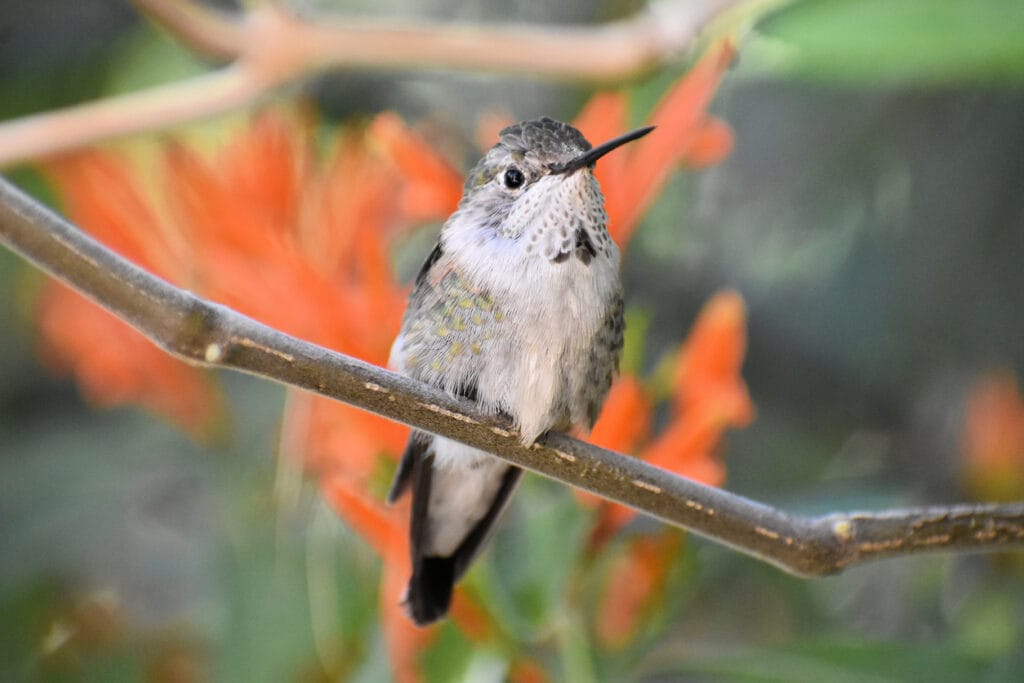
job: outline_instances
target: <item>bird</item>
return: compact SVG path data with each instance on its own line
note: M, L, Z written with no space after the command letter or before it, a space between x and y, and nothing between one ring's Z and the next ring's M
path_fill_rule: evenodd
M510 419L525 446L549 431L589 430L594 425L618 368L625 326L619 250L608 232L604 199L594 172L596 161L616 148L648 134L654 127L641 128L594 147L579 130L566 123L545 117L512 124L500 131L498 141L467 174L459 206L442 226L437 242L416 277L389 360L391 369L474 403L483 413ZM401 602L415 625L424 626L443 618L450 608L454 587L483 547L521 479L524 470L483 451L426 431L412 430L386 500L391 504L412 490L409 536L412 573Z

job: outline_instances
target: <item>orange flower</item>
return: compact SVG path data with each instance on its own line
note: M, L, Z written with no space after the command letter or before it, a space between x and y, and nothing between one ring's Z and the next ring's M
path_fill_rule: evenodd
M474 595L464 590L459 590L454 594L449 617L458 625L460 629L471 641L481 643L492 641L497 630L495 622L491 615Z
M37 302L37 317L42 353L52 368L72 374L88 400L100 406L138 404L173 421L196 437L208 437L221 415L221 398L209 376L172 358L120 320L59 283L51 280L43 289ZM132 170L123 160L94 153L84 153L64 157L47 165L45 169L58 188L68 214L87 231L124 256L163 278L173 280L183 261L181 251L135 183Z
M651 398L637 378L631 375L622 375L613 385L606 400L599 420L595 425L590 435L590 442L611 450L628 453L638 446L649 433L652 419L653 409Z
M677 357L673 381L674 397L673 414L669 425L647 450L644 456L650 462L713 485L720 485L724 479L724 470L707 460L711 451L728 427L745 427L754 419L754 407L740 373L746 348L746 319L742 297L734 291L724 291L717 294L706 303Z
M41 351L48 365L56 371L69 373L74 376L87 401L101 407L136 404L167 418L201 440L212 436L222 414L221 395L207 375L174 359L126 324L63 285L52 283L45 288L37 302L38 329L42 346Z
M659 127L657 132L601 160L596 172L606 199L610 232L624 251L642 216L677 166L701 167L720 162L732 149L732 132L724 122L707 116L706 109L726 69L734 57L734 48L727 40L712 46L693 68L671 87L650 117L650 123ZM694 403L707 405L700 376L678 388L687 395L678 401L671 422L642 456L661 466L706 483L719 484L724 480L724 468L712 456L720 434L700 416L692 415L685 421L680 420L678 408ZM636 378L624 374L613 387L590 438L595 444L626 453L648 439L652 413L652 400ZM595 94L573 122L592 142L611 139L626 130L627 102L624 92ZM592 548L598 547L635 514L627 508L607 503L592 538ZM733 330L731 348L742 362L745 329ZM713 378L718 369L728 372L729 368L703 368L704 357L688 363ZM593 504L598 498L579 492L580 500ZM736 312L735 302L722 308L725 314ZM737 294L739 321L742 326L742 303ZM710 345L702 341L698 346L703 349ZM739 365L731 369L737 378Z
M725 123L708 115L706 110L726 69L734 59L735 49L729 41L722 41L710 47L695 66L672 86L649 117L649 124L657 126L656 132L603 159L595 169L605 196L611 234L621 247L625 247L641 218L656 198L670 175L679 166L702 167L718 163L728 155L733 145L732 132ZM574 123L589 140L601 142L626 131L627 110L625 93L604 93L591 99Z
M531 659L522 658L515 661L510 668L508 675L508 680L512 683L546 683L550 678L544 668L537 662Z
M417 668L417 656L433 637L433 630L418 629L402 611L399 599L405 588L409 570L404 516L408 514L407 506L387 508L368 498L364 489L352 485L350 477L327 475L321 478L321 489L326 499L334 509L355 531L368 540L383 560L384 566L380 590L380 614L391 663L397 679L403 683L415 683L420 680Z
M614 558L604 582L605 588L595 614L595 631L599 642L606 648L620 649L629 643L637 634L646 614L654 607L664 590L668 573L681 546L682 534L673 529L665 529L657 534L629 539L625 551Z
M400 202L403 212L412 220L430 221L445 217L454 211L461 199L462 187L462 177L448 163L438 157L421 138L409 134L407 129L396 115L386 113L377 117L372 126L373 137L386 147L406 179L412 182L402 184Z
M589 436L589 441L599 446L622 453L631 453L649 437L653 413L653 407L651 397L638 378L632 375L622 375L613 384L604 405L599 419ZM603 498L582 490L576 490L575 495L580 502L590 506L606 505Z
M746 426L754 417L753 407L744 383L739 379L746 350L746 324L745 307L742 297L737 292L726 290L715 295L703 308L677 358L673 380L677 412L701 409L715 414L721 421L734 422L738 426Z
M462 188L454 171L394 117L385 114L363 131L344 131L325 165L313 153L310 118L271 111L260 116L211 160L184 144L170 143L160 148L158 192L150 196L136 185L139 174L118 158L94 151L55 161L49 169L67 201L71 217L120 252L163 277L289 333L383 366L405 305L405 292L394 277L389 256L392 241L416 220L440 219L452 210ZM295 391L284 419L284 455L299 454L304 465L320 478L326 499L380 554L384 561L381 614L398 679L416 681L415 658L427 636L412 626L397 603L409 571L405 533L407 509L386 507L370 494L370 481L378 456L397 457L408 433L406 427L332 401ZM63 289L52 289L41 299L40 328L49 345L100 398L139 401L186 424L209 413L211 400L185 380L205 377L142 340L111 328L122 324Z
M740 374L746 346L746 334L744 304L738 293L726 291L717 294L706 304L676 356L672 387L672 408L668 423L656 436L649 433L650 409L640 407L651 400L634 378L626 377L620 381L627 386L613 391L593 432L600 437L599 445L615 446L627 451L630 445L641 443L640 457L652 464L706 484L717 486L724 482L726 469L716 454L726 429L747 426L754 418L754 407ZM592 550L602 547L611 536L635 516L635 511L615 503L603 503L601 514L592 532L590 544ZM634 430L642 424L643 428L639 433Z
M1009 371L997 371L984 376L969 393L965 409L961 451L966 486L973 496L979 499L994 501L1018 501L1024 494L1024 402L1015 376Z

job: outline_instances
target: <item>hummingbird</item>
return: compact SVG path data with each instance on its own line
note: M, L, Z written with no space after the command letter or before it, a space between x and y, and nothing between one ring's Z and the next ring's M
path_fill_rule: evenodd
M573 126L547 117L513 124L499 132L499 140L468 173L461 202L442 228L438 240L418 274L388 363L392 369L475 403L484 413L503 416L512 421L524 445L532 445L544 432L592 428L610 388L623 344L624 322L619 249L609 235L603 195L593 172L595 163L607 153L650 132L654 127L640 128L595 147ZM410 548L413 571L402 600L409 617L420 627L436 621L448 613L454 587L484 545L521 478L523 470L485 452L428 432L412 431L387 498L391 504L411 488Z

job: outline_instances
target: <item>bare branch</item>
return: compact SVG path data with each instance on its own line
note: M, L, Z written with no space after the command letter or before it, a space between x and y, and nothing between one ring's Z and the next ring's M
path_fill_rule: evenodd
M481 415L470 402L454 399L432 387L286 335L220 305L205 301L157 278L116 255L0 178L0 241L136 327L167 351L192 363L243 371L334 398L398 421L457 440L567 484L577 486L728 545L801 576L826 575L869 560L928 551L991 551L1024 546L1024 503L1000 505L970 505L832 515L808 518L795 516L719 489L704 486L638 460L558 434L549 435L533 447L525 448L507 422Z
M222 15L191 0L135 0L140 7L191 48L221 60L232 60L232 67L195 78L0 124L0 167L111 138L197 120L253 103L281 86L333 68L396 69L447 69L527 75L533 78L602 82L623 81L679 57L712 20L740 4L740 0L662 1L628 19L597 26L539 27L392 21L350 18L309 20L288 14L275 3L265 3L239 16Z
M661 0L629 18L596 26L559 26L495 25L423 21L414 22L383 19L319 17L311 20L291 15L277 3L264 3L235 21L214 12L191 0L134 0L189 47L217 56L246 59L269 53L291 54L296 69L343 67L433 69L443 68L528 74L532 77L608 82L628 79L675 58L691 46L701 29L726 10L739 4L738 0Z
M245 106L265 92L264 84L250 72L236 65L189 80L105 99L95 102L30 116L0 124L0 167L10 163L36 158L78 147L91 142L167 127L183 121L192 120L227 112Z
M239 20L209 8L199 2L158 0L134 0L136 5L157 22L175 35L190 48L215 58L230 60L239 57L244 49L244 30Z

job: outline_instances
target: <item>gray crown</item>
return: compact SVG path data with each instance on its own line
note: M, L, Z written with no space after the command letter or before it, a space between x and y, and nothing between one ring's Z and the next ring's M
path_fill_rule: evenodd
M541 157L558 158L575 155L590 150L592 146L578 130L570 125L547 117L520 122L507 127L499 133L500 143L513 152L524 152L531 151Z

